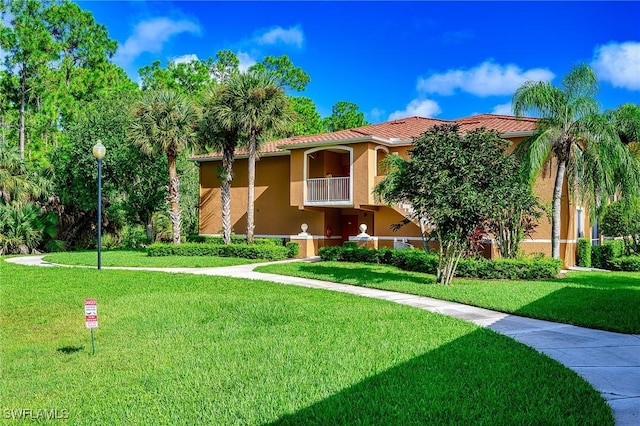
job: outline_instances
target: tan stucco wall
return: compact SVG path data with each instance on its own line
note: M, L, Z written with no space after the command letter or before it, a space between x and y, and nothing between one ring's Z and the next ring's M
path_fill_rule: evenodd
M316 211L303 210L290 206L289 199L289 156L283 156L263 158L256 163L255 202L255 234L284 235L299 234L301 223L307 223L309 227L309 233L316 234L323 233L324 227L324 213ZM217 234L221 233L220 188L220 182L217 177L217 169L221 163L216 161L201 163L200 168L200 200L200 234ZM232 228L236 234L246 234L247 186L247 160L239 159L234 162L234 179L232 183Z
M354 206L372 204L370 201L370 178L373 179L373 162L370 160L373 158L369 149L370 144L366 143L352 144L354 161L353 168L353 196Z
M302 208L304 203L303 199L304 189L304 150L293 150L288 158L289 158L290 181L290 205Z

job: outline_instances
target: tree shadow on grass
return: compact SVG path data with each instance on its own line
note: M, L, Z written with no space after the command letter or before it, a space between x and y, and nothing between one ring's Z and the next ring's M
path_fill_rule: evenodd
M485 329L479 329L433 350L363 380L320 401L293 413L284 415L269 425L280 425L431 424L557 424L569 419L576 424L613 424L613 419L609 408L597 392L575 374L531 349Z
M640 334L640 291L631 289L620 288L564 287L526 305L513 313L519 315L544 319L587 327L624 333Z
M435 277L429 276L417 276L413 273L400 270L394 271L382 271L376 270L376 265L359 264L358 266L325 266L321 263L312 263L300 265L300 271L324 276L331 277L329 281L354 283L357 285L364 286L394 281L400 281L409 282L417 284L430 284L435 283Z

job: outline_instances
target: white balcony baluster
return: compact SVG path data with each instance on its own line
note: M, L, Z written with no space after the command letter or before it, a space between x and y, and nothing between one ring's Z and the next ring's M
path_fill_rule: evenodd
M351 201L350 192L350 177L333 177L329 178L319 178L307 179L307 204L330 204L340 202L342 203Z

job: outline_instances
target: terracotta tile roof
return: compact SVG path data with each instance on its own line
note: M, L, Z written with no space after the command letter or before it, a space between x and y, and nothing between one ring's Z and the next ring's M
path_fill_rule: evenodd
M407 143L435 125L449 123L459 123L463 132L482 127L502 133L529 132L535 130L537 119L528 117L518 118L512 116L488 114L482 114L454 120L447 120L419 117L415 116L335 132L303 136L298 136L267 142L261 147L261 154L285 154L287 149L295 149L297 145L306 146L334 141L342 141L347 143L351 140L375 139L382 139L389 143ZM209 153L191 157L195 160L204 159L216 159L220 157L221 153ZM236 150L238 156L246 155L246 150Z
M495 130L503 134L517 132L530 132L535 130L537 121L539 121L535 118L525 117L516 118L515 116L487 114L482 114L454 120L454 122L460 123L462 130L469 130L476 128L484 127L491 130Z
M289 138L278 141L281 145L292 145L300 143L306 143L325 140L342 140L350 138L360 138L368 136L389 139L393 139L410 140L424 132L435 125L445 123L448 121L438 119L426 118L414 116L402 119L399 119L386 122L368 125L352 129L325 134L296 137Z

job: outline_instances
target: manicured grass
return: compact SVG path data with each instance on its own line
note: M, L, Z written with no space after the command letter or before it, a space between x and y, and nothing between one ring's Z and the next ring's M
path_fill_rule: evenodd
M310 263L297 262L285 264L277 264L258 267L257 271L317 279L433 297L525 316L594 328L633 334L640 333L640 273L604 272L569 272L565 278L542 281L520 281L498 280L455 279L450 286L437 285L433 275L404 271L391 266L340 262L326 262Z
M2 278L0 282L0 340L2 408L67 410L70 424L534 424L613 424L612 413L602 398L586 382L560 364L508 338L463 321L388 302L313 289L222 277L137 271L27 267L5 263L0 259ZM97 298L100 327L96 332L97 352L91 357L89 333L84 327L83 298Z
M171 256L149 257L144 250L114 250L101 252L101 266L143 267L216 267L229 266L261 262L262 260L223 257L201 256ZM82 252L68 252L52 253L45 256L44 260L57 264L95 266L97 265L97 251L84 251Z

